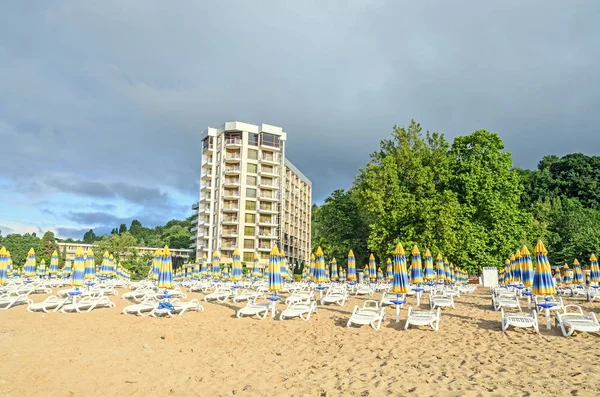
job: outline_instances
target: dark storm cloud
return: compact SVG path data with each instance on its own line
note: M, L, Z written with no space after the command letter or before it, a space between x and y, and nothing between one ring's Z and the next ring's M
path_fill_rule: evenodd
M59 227L57 227L56 230L57 235L63 238L81 239L82 237L89 229L83 228L60 227Z
M543 154L575 152L597 153L600 149L600 112L600 52L600 2L592 1L459 1L395 2L391 1L267 2L144 2L141 8L139 2L3 2L0 11L0 69L0 133L3 142L0 166L6 178L44 190L38 181L66 172L88 182L76 187L66 181L55 188L78 195L135 202L150 209L168 204L176 193L192 201L197 194L201 129L231 120L280 125L288 132L287 155L313 182L314 199L319 202L334 189L346 187L382 138L388 137L393 124L407 125L413 117L429 130L445 133L449 139L483 128L500 133L518 166L534 167Z
M111 224L118 225L122 219L112 214L107 213L103 212L70 212L66 214L66 218L80 224L97 225L102 225Z

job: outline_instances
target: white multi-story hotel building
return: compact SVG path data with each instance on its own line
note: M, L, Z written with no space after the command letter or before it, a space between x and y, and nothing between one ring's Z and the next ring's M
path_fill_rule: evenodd
M205 254L211 261L214 250L220 252L222 261L230 261L233 250L238 247L243 261L252 262L256 252L264 263L268 258L271 247L275 244L284 251L291 265L310 260L312 184L285 156L286 133L281 128L265 124L255 125L233 121L226 123L219 128L209 128L202 132L202 155L199 202L191 206L198 216L192 224L192 248L196 250L196 257L200 258Z

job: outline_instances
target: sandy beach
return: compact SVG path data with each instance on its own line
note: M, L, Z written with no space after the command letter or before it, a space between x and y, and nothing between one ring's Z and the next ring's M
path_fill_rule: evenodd
M404 320L396 325L392 308L388 309L388 318L378 332L369 327L347 328L346 323L355 304L361 304L366 298L354 297L342 307L336 306L319 307L319 312L309 321L235 318L235 311L244 304L204 303L205 313L190 312L181 317L158 319L119 314L127 302L119 296L110 298L117 304L117 309L100 309L84 314L27 313L24 305L0 312L0 395L5 396L279 396L355 396L405 395L434 396L499 396L598 395L600 391L600 336L582 333L566 339L554 326L550 331L541 326L539 337L531 330L510 329L504 334L500 329L500 313L492 310L488 290L480 287L474 294L458 297L456 310L444 309L439 333L426 328L403 330ZM565 303L578 303L587 311L598 309L599 302L588 304L582 299L567 298ZM204 298L202 294L189 293L187 299ZM42 301L45 295L32 295L34 301ZM409 305L414 305L414 298L409 298Z

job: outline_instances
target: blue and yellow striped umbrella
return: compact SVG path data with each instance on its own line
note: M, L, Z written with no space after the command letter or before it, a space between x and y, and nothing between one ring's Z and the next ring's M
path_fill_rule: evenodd
M505 280L506 274L504 269L500 269L498 272L498 284L500 285L504 285L506 284Z
M373 254L370 254L369 259L369 277L371 281L371 282L375 282L377 277L377 268L374 256Z
M220 277L221 276L220 261L220 255L218 251L213 252L212 271L212 277L216 279Z
M352 250L350 250L348 254L348 269L347 280L351 282L356 282L357 278L356 273L356 263L354 254Z
M5 249L5 254L6 260L5 258L6 264L6 269L7 279L13 278L15 275L12 262L10 251Z
M59 264L58 251L54 250L51 256L50 264L48 270L48 274L50 278L52 278L57 277L59 270Z
M332 281L339 281L338 266L335 258L332 258L331 265L331 277L330 277Z
M506 259L505 261L504 270L504 284L507 285L512 283L512 269L510 259Z
M548 295L554 295L556 291L554 284L552 280L551 267L547 257L547 251L542 241L538 241L535 249L536 261L532 290L532 294L541 296Z
M448 283L452 282L451 281L451 277L448 259L446 257L444 260L444 281Z
M193 280L197 280L196 281L200 279L200 263L196 261L194 264L192 271L192 276Z
M321 247L318 247L316 253L313 280L315 283L320 284L327 282L327 277L325 268L324 255Z
M173 271L172 260L169 248L165 246L161 254L161 265L158 282L158 289L172 289L174 284L173 279Z
M398 294L404 294L409 292L409 286L407 270L406 261L406 257L405 252L400 242L396 247L393 256L393 273L392 288L392 292Z
M200 271L200 275L202 279L204 279L208 276L207 259L206 254L203 254L201 266Z
M0 285L3 285L7 283L8 277L8 267L9 259L7 251L5 247L1 247L0 250Z
M377 274L377 282L379 283L383 283L384 281L383 272L380 267L379 269L378 267Z
M576 258L573 262L573 282L576 284L583 285L584 283L584 279L580 263Z
M568 264L565 263L565 264L563 268L563 283L566 285L572 285L573 281L573 271L569 268Z
M518 248L514 255L515 260L513 273L514 275L515 283L518 284L522 284L522 270L521 272L522 267L521 263L522 259L522 254L521 252Z
M116 272L117 264L116 260L112 254L109 257L110 267L109 265L110 273L110 277L116 277Z
M560 269L556 268L555 272L553 277L555 282L555 286L558 287L562 285L563 281Z
M24 274L23 275L28 278L33 277L36 275L36 257L35 252L33 248L31 248L28 252L26 261L23 270Z
M390 258L388 258L386 262L386 276L387 280L385 281L391 282L393 278L393 275L392 262Z
M521 270L522 282L524 286L530 288L533 284L533 276L534 272L533 267L531 255L527 247L524 245L521 250Z
M446 280L446 276L445 272L443 259L440 253L438 253L438 254L435 261L436 266L437 278L437 282L443 282Z
M85 268L85 255L83 250L80 246L76 251L74 260L73 265L71 277L71 286L82 286L84 282Z
M590 287L591 285L591 271L588 269L584 269L583 272L585 275L585 283L586 287Z
M95 271L95 263L94 254L91 248L90 249L89 248L85 257L85 270L84 279L88 280L92 280L96 278Z
M344 281L345 279L346 281L347 277L346 272L344 268L340 268L339 271L340 276L340 280Z
M242 267L240 255L239 251L236 247L233 252L232 259L231 280L235 282L241 281L242 277Z
M154 255L152 261L152 270L151 279L154 280L158 280L159 278L160 271L161 267L161 250L155 250Z
M72 266L71 259L67 258L66 257L64 265L62 269L62 274L63 278L65 278L70 277L70 276L72 272Z
M229 268L227 264L224 264L221 270L221 279L226 281L229 280L230 276L229 272Z
M259 258L257 254L256 253L254 254L253 265L252 276L256 278L259 278L261 275L261 271L260 267Z
M308 276L308 280L314 282L315 278L315 264L316 258L314 254L315 253L312 253L310 259L310 270Z
M46 265L45 260L42 259L38 265L37 267L36 274L39 277L45 277L46 275Z
M600 268L599 266L597 257L593 253L590 258L590 281L595 283L599 283L600 281Z
M448 277L450 285L451 284L455 284L456 282L456 278L454 266L451 262L449 265L449 273L448 271L449 277Z
M280 252L280 266L281 276L283 280L291 280L291 276L289 270L287 261L287 257L282 249Z
M273 246L270 253L269 262L269 269L268 290L271 292L276 293L282 289L283 287L282 283L281 270L280 255L277 246Z
M411 254L410 278L410 280L413 284L423 284L422 264L421 255L418 247L414 244Z
M436 276L433 265L433 260L432 255L429 249L427 249L425 254L424 261L424 272L423 277L425 281L430 281L435 280Z

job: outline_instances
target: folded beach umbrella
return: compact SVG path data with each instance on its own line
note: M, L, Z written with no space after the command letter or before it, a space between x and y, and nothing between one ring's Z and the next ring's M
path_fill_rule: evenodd
M600 268L599 266L597 257L593 253L590 258L590 281L595 283L599 283L600 281Z
M501 285L505 285L505 271L504 269L500 269L498 272L498 284Z
M371 282L375 282L377 278L377 268L374 256L373 254L370 254L369 261L369 277L371 281Z
M351 282L356 282L357 278L356 273L356 265L354 253L351 249L348 254L348 269L347 280Z
M38 265L37 267L36 274L39 277L45 277L46 275L46 265L45 260L42 259Z
M258 256L255 252L253 262L253 266L252 275L257 278L261 276L261 271L260 269L259 258Z
M318 247L315 256L315 263L313 277L313 281L318 284L324 283L328 281L325 272L325 268L324 255L321 247Z
M584 283L584 279L580 263L577 259L575 259L572 266L573 270L573 282L576 284L583 285Z
M434 270L433 263L433 259L431 253L429 249L427 249L425 254L424 261L424 272L423 277L425 281L430 281L435 280L436 276Z
M583 272L585 275L585 283L586 287L590 287L591 285L591 271L588 269L583 270Z
M315 266L316 258L314 253L311 254L310 263L310 268L309 279L314 282L316 273L315 272Z
M388 258L386 262L386 281L391 282L393 278L393 269L392 262L390 258Z
M195 280L199 280L200 278L200 264L197 260L194 264L192 272L192 278Z
M151 279L154 280L158 280L161 267L161 250L156 250L153 257L152 262L152 272Z
M384 281L383 272L380 267L379 269L378 267L377 274L377 282L379 283L383 283Z
M339 280L338 267L337 262L335 258L332 258L331 263L331 280L333 281L337 281Z
M522 254L519 248L517 250L514 255L515 259L514 267L513 268L513 272L515 280L515 283L522 284L522 263L521 265L522 259Z
M411 253L410 279L413 284L423 284L422 264L420 252L415 244Z
M220 264L220 255L218 251L213 252L212 271L212 277L216 279L220 277L221 273Z
M24 273L24 277L34 277L36 274L36 257L35 252L33 248L31 248L28 252L26 261L23 269Z
M117 267L116 261L112 253L109 256L109 272L108 276L111 278L115 277L116 275L116 265Z
M565 263L564 267L563 268L563 283L566 285L571 285L573 282L573 271L569 268L568 264Z
M369 265L366 265L363 269L363 281L365 282L369 282L370 278L370 269Z
M241 281L242 277L242 267L240 255L239 251L236 247L233 252L232 259L231 280L235 282Z
M557 287L562 285L563 281L560 269L557 268L555 271L553 276L555 285Z
M347 280L347 275L345 269L341 268L339 269L340 279L342 281Z
M0 285L3 285L7 283L8 275L8 267L9 259L6 248L1 246L0 251Z
M206 254L203 254L201 266L200 271L200 275L202 279L204 279L206 278L208 274L207 263L207 259Z
M533 284L533 273L534 275L532 260L531 255L529 251L525 245L521 248L521 270L522 282L525 287L531 287Z
M547 257L547 251L542 241L538 241L534 252L536 256L536 265L535 269L532 290L532 294L540 296L545 296L554 295L556 291L554 284L552 280L551 267Z
M224 280L229 280L230 275L229 274L229 269L227 264L224 264L221 270L221 279Z
M396 247L393 256L393 273L392 288L392 292L398 294L404 294L409 292L409 286L405 252L400 242Z
M54 250L51 256L50 264L48 270L48 276L51 278L56 277L58 273L59 269L59 265L58 264L59 260L58 258L58 254L56 250Z
M70 277L70 276L72 272L72 263L70 259L68 257L65 261L64 265L62 269L62 274L63 278L65 278Z
M158 289L169 289L173 288L173 271L172 260L169 248L166 245L162 251L161 260L161 265L158 282Z
M283 280L291 280L291 276L289 270L287 259L284 252L280 250L280 262L281 276Z
M444 282L446 278L445 272L443 259L441 255L441 254L438 253L435 263L436 263L437 281L440 282Z
M85 268L85 255L83 250L80 246L76 251L74 260L73 265L71 277L71 286L82 286L84 282Z
M7 269L6 268L7 279L13 278L16 274L14 273L12 261L10 251L9 251L5 249L5 257Z
M282 283L281 270L280 255L277 246L273 246L269 258L269 269L268 290L271 292L276 293L282 289L283 287ZM317 256L319 256L320 247L317 252ZM322 250L321 252L321 258L322 256Z
M444 265L445 281L448 283L452 282L451 281L451 276L450 272L449 263L447 258L445 258L444 261Z
M95 263L94 254L91 248L90 249L89 248L85 257L85 271L84 278L87 280L95 279Z
M512 282L512 270L510 258L505 260L504 271L504 283L507 284L511 284Z

